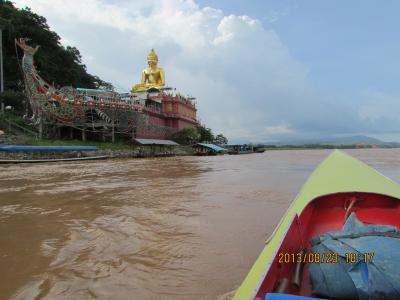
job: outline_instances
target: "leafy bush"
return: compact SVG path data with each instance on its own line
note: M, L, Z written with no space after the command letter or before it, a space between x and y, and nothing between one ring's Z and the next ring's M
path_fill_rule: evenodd
M199 126L197 129L200 134L200 141L203 142L213 143L214 141L214 136L212 130L209 128L204 127L206 126Z
M28 100L23 92L16 91L12 90L8 90L1 93L0 94L0 103L4 103L4 106L11 106L13 111L18 114L23 114L25 111L26 104Z
M178 143L184 145L189 145L194 144L198 142L200 138L200 135L196 128L188 127L180 130L174 134L173 133L172 140L173 140Z

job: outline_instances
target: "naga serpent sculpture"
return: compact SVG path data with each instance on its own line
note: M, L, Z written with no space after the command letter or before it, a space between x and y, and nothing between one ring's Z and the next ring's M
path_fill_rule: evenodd
M135 99L135 95L122 95L111 91L87 89L82 89L70 87L63 87L58 89L45 81L38 73L34 64L34 55L38 51L39 45L34 48L25 43L30 40L24 37L14 41L24 52L22 63L26 92L32 111L32 116L28 119L32 125L37 126L41 123L63 125L73 127L80 129L84 128L95 131L108 130L112 125L117 132L130 134L134 128L142 123L146 123L146 114L143 113L144 101L140 99Z

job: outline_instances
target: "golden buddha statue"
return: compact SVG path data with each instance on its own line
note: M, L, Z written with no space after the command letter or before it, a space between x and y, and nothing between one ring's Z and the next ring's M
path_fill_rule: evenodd
M147 57L149 67L143 70L141 78L141 83L137 84L132 87L132 92L143 92L147 91L151 89L155 89L159 90L163 88L165 84L165 74L163 69L158 67L157 68L158 58L153 48Z

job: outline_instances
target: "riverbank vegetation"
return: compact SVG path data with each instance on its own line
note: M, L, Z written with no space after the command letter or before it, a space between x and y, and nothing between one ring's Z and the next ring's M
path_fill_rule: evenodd
M270 145L272 144L266 145L259 145L256 147L261 147L266 150L296 150L319 149L350 149L373 148L400 148L400 144L396 143L388 143L382 144L377 145L371 144L314 144L292 145Z
M3 34L4 87L4 93L0 94L0 102L2 102L7 106L11 106L18 112L23 112L27 106L27 100L24 94L24 81L20 62L23 54L15 44L15 40L24 37L30 38L36 44L42 47L35 57L35 64L40 71L40 75L50 83L62 86L67 86L91 88L102 88L113 89L112 85L87 72L85 64L83 64L81 55L78 49L74 47L62 45L60 36L55 32L50 29L45 18L34 13L29 8L19 9L15 7L11 1L0 0L0 24Z
M215 136L214 135L211 129L201 125L195 128L184 128L175 133L171 139L180 144L185 145L191 145L195 144L199 142L206 143L213 143L218 145L223 146L228 144L228 140L223 134L219 134Z

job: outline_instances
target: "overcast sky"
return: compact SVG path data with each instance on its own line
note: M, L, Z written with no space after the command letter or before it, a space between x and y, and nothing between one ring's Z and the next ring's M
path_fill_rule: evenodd
M122 91L128 91L134 83L139 82L141 70L147 66L146 56L151 48L155 48L159 58L159 66L165 68L167 84L197 98L199 119L217 133L223 132L231 141L272 142L291 139L325 138L346 135L364 134L387 140L400 141L400 61L398 57L400 53L400 2L374 0L307 0L301 1L279 0L269 1L209 0L189 1L167 0L51 0L13 0L18 8L27 7L46 18L51 28L61 36L63 45L75 46L80 50L89 72L111 82Z

